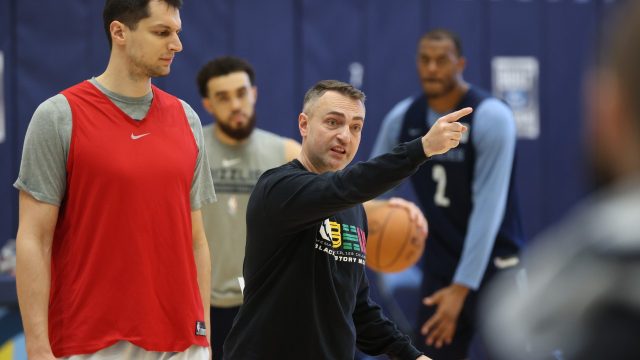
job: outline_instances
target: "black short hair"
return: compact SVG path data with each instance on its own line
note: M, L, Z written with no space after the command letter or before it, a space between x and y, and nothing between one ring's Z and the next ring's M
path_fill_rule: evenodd
M200 95L205 99L208 95L208 88L207 86L209 79L230 74L236 72L244 72L248 75L251 85L255 85L255 73L253 67L245 60L241 58L232 56L222 56L214 59L205 64L200 70L197 76L197 83Z
M112 47L112 42L110 30L110 23L117 20L121 22L131 29L135 29L139 21L150 16L148 6L150 0L106 0L103 10L103 25L108 41L110 50ZM181 8L183 1L181 0L160 0L172 7L179 9Z
M311 108L317 99L318 99L328 91L334 91L342 95L350 98L354 100L359 100L364 104L366 97L364 93L350 84L336 80L321 80L312 86L305 94L303 102L303 112L309 114Z
M453 42L456 52L459 57L463 56L463 52L462 43L460 37L455 33L449 30L441 28L437 28L429 31L421 37L420 42L424 40L450 40Z

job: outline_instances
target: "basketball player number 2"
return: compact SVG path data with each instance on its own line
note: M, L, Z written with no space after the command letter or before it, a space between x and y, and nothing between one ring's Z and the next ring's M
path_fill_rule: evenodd
M450 203L450 199L446 197L445 193L447 181L446 173L445 168L441 165L433 165L432 172L432 178L436 183L436 189L434 197L434 202L437 206L444 207L449 207Z

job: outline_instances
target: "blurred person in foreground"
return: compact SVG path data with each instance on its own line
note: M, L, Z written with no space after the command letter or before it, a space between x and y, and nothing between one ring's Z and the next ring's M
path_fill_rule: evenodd
M640 245L640 101L640 25L640 2L632 1L620 7L607 28L597 66L592 73L587 90L589 110L588 137L592 164L602 189L587 200L564 221L542 235L525 257L529 285L521 292L508 291L513 287L503 278L492 286L492 291L484 302L487 318L484 324L484 332L496 359L640 359Z

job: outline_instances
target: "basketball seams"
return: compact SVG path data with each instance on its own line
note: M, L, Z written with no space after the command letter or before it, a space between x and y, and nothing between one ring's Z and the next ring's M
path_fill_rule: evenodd
M410 213L407 209L385 203L370 207L367 216L369 227L369 231L367 239L367 250L366 263L368 267L377 272L390 273L402 271L416 263L423 253L426 239L418 238L417 228L410 218Z
M395 209L390 210L392 211L387 212L387 213L381 226L381 230L379 233L379 237L380 241L377 242L377 252L376 267L381 268L382 268L382 249L384 241L381 240L385 238L385 233L387 230L387 225ZM384 210L384 207L379 208Z
M403 240L402 245L396 252L395 257L386 265L392 269L389 271L399 271L394 268L394 264L405 254L405 250L408 244L410 244L413 238L414 229L411 222L406 222L407 226L405 228ZM408 211L400 208L401 209L393 209L389 214L389 215L393 214L396 210L404 211Z

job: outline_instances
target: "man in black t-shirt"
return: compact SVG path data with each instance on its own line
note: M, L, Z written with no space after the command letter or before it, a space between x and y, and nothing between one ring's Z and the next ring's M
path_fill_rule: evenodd
M249 201L247 213L247 239L244 266L245 289L244 302L224 345L224 359L349 359L354 357L356 347L367 354L375 355L385 353L396 359L428 359L412 346L408 337L383 315L380 307L370 300L368 280L365 273L367 225L362 203L385 192L413 173L430 156L443 153L456 146L466 128L456 121L473 110L466 108L445 116L424 136L398 146L390 153L347 168L358 148L365 115L364 94L348 84L330 80L319 82L305 94L303 110L298 119L303 148L297 159L280 167L265 172L256 185Z

